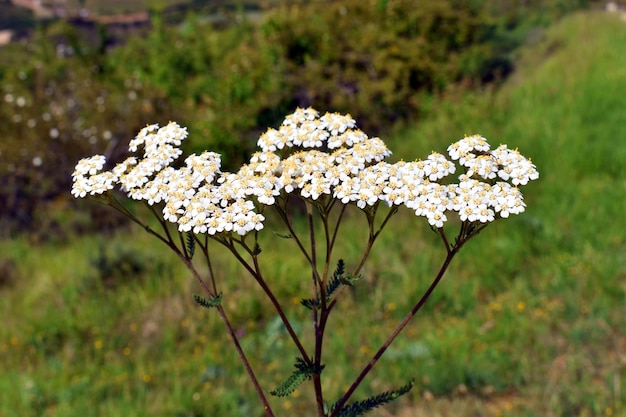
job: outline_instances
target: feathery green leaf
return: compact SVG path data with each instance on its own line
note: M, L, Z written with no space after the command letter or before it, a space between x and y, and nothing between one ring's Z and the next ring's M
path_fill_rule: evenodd
M403 386L398 389L386 392L369 398L365 400L355 402L345 406L341 409L338 415L340 417L357 417L369 412L375 408L390 402L407 393L413 386L413 381L410 381L407 385ZM335 407L334 405L331 410Z
M193 293L193 297L196 302L200 305L206 308L210 308L218 306L221 303L222 299L222 293L220 293L220 294L207 300Z
M309 365L302 358L297 358L294 366L296 369L287 379L284 383L274 390L269 393L272 395L282 397L289 395L299 387L304 381L309 380L313 374L320 374L325 365L317 366L313 364Z
M345 272L345 263L341 258L338 262L337 267L332 277L326 286L326 302L330 301L335 291L340 287L344 285L353 286L362 276L351 277L349 276L344 276ZM320 294L317 294L317 299L305 299L301 300L301 304L307 308L312 310L315 305L319 305L321 300Z
M293 372L286 381L274 390L270 392L271 395L281 397L288 396L300 386L305 380L310 379L310 375L308 375L302 371L298 370Z
M194 254L195 248L195 238L193 233L187 231L186 236L186 245L188 253L189 259L192 259Z

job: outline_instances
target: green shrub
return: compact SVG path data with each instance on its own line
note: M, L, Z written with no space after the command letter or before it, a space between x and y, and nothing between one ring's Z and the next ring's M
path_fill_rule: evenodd
M70 186L75 161L89 153L97 152L116 157L120 145L126 145L128 140L146 120L154 120L172 113L161 92L146 89L131 75L121 84L116 84L102 74L97 63L104 58L86 44L61 43L65 48L58 47L53 39L73 39L73 28L66 24L60 23L42 29L35 34L33 40L24 46L12 45L5 50L9 63L1 73L0 96L0 133L3 139L0 145L0 154L4 162L0 167L0 198L4 203L0 208L0 218L4 219L0 233L8 236L24 229L36 230L43 235L53 231L41 229L49 222L45 214L63 199Z
M305 107L311 105L319 109L352 113L367 131L380 132L399 120L405 120L419 113L420 102L415 97L420 92L436 93L444 91L449 84L464 77L475 78L481 68L481 62L474 67L460 65L469 50L487 41L495 21L482 8L472 7L468 2L457 5L450 1L423 1L417 7L413 1L373 2L350 0L330 4L315 2L307 5L286 7L271 13L262 27L265 35L279 52L285 62L284 77L288 82L294 104ZM473 54L484 60L492 57L489 48L482 48L484 56Z

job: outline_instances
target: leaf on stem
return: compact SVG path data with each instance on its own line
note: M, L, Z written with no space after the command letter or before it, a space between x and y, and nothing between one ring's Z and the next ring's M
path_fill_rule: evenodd
M305 307L310 310L313 310L315 306L319 303L319 297L318 300L310 299L303 299L301 300L301 304Z
M206 308L212 308L217 306L221 303L222 299L222 293L221 293L215 297L212 297L207 300L193 293L193 297L196 302L200 305Z
M332 296L337 289L343 285L352 286L362 277L359 275L355 277L348 276L344 276L345 272L345 265L344 261L340 259L338 262L337 267L331 279L326 287L326 301L328 302L331 300ZM320 294L317 294L317 299L305 299L301 300L301 304L307 308L312 310L315 306L320 304Z
M310 380L313 374L320 374L325 365L320 366L313 364L309 365L302 358L297 358L294 366L296 369L287 379L284 383L274 390L269 393L272 395L282 397L290 395L294 391L306 380Z
M290 234L283 234L276 232L274 232L275 235L284 239L291 239L293 236Z
M339 417L355 417L360 416L369 412L375 408L390 402L409 392L413 386L413 381L410 381L409 383L395 390L389 391L369 398L365 400L355 402L345 406L341 409L337 415ZM334 410L335 406L334 404L331 410Z
M191 260L193 257L195 249L195 241L194 234L190 232L186 232L186 245L188 252L189 259Z

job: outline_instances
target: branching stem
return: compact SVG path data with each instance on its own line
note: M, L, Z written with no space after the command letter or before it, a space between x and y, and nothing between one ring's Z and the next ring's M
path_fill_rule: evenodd
M418 301L391 333L351 385L343 396L336 404L332 412L329 417L336 417L351 396L392 343L416 314L424 305L431 295L436 287L439 283L450 265L452 260L466 242L472 237L482 230L486 226L482 225L474 230L467 229L473 225L469 225L466 221L462 225L454 246L450 247L447 243L444 230L441 228L439 232L448 250L444 261L437 274L426 291Z
M360 384L382 356L387 349L415 315L422 307L428 299L443 276L456 252L456 251L449 252L437 275L424 294L388 337L369 362L362 370L355 380L342 397L337 403L330 417L336 417L340 411Z
M258 262L258 256L253 253L253 249L251 249L242 242L239 242L251 256L253 261L252 266L242 257L232 241L224 244L236 258L255 279L271 302L277 312L294 343L302 356L302 358L308 365L312 362L286 315L280 303L264 279L260 269L260 265Z

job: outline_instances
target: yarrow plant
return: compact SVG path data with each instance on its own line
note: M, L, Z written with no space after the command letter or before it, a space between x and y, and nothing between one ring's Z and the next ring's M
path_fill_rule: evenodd
M222 297L211 261L210 248L215 243L225 246L250 274L271 302L299 352L294 372L284 383L268 393L285 397L306 381L312 381L317 417L357 416L407 393L412 384L359 401L348 403L357 388L394 340L428 299L461 247L495 220L524 212L525 204L519 187L538 178L538 172L530 160L505 145L492 149L486 139L478 135L463 138L447 147L448 157L434 151L423 160L386 162L391 152L380 138L366 136L349 115L327 113L323 115L308 107L286 117L279 129L268 129L258 140L259 150L236 173L222 172L220 155L213 152L191 155L181 162L181 144L187 137L186 129L173 122L164 127L148 125L129 144L130 157L107 171L105 157L98 155L79 161L73 174L72 194L77 198L92 197L119 210L159 239L178 255L205 291L203 296L193 296L200 305L217 311L256 391L267 416L274 416L265 390L261 387L221 303ZM325 397L322 382L324 366L322 355L326 325L345 287L355 285L377 237L402 205L424 219L441 239L446 251L445 260L429 287L388 337L340 398L330 404ZM311 311L314 345L305 347L289 319L283 302L277 298L261 270L259 232L266 227L265 212L274 209L283 226L310 267L312 298L303 298L302 305ZM349 274L343 260L334 260L333 253L342 220L348 206L355 206L365 214L368 230L361 257ZM117 196L119 192L149 207L161 228L156 230L132 211ZM304 203L309 226L307 239L300 236L294 228L292 206L297 199ZM193 257L198 247L209 272L202 276ZM458 229L454 239L449 239L444 225L452 218ZM317 234L322 234L324 253L319 255Z

